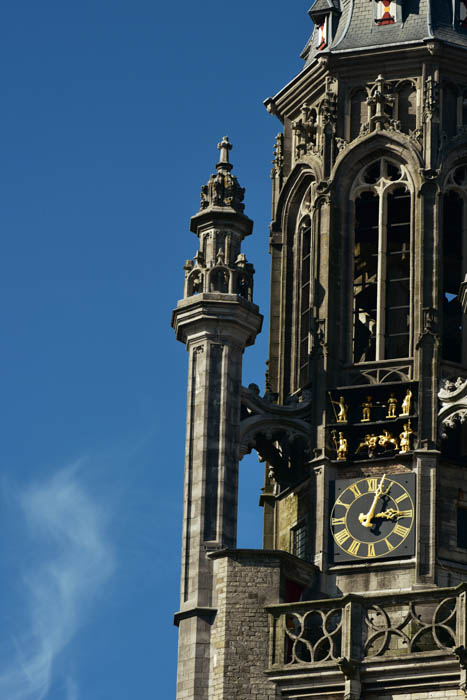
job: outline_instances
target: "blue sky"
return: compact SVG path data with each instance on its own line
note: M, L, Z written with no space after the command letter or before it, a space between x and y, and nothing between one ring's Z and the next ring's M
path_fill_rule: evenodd
M269 173L274 137L281 125L265 111L262 101L289 81L301 68L300 53L312 29L305 2L169 3L162 7L153 0L83 0L79 3L25 1L4 4L1 31L1 109L0 207L2 246L0 258L1 381L2 423L0 495L0 697L10 700L119 700L175 697L176 631L171 624L178 600L187 357L170 328L170 313L183 291L183 263L196 252L196 237L189 232L189 218L199 209L199 190L215 167L217 142L227 133L233 143L234 172L246 190L246 213L255 220L255 230L244 251L257 268L255 298L266 315L268 310L270 187ZM241 464L240 546L261 546L260 510L257 506L262 469L254 455ZM267 347L267 324L255 347L246 352L244 382L263 385Z

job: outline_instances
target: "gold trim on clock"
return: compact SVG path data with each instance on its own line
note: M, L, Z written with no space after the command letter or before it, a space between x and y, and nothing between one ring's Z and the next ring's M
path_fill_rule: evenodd
M376 559L386 556L397 556L399 549L411 532L414 524L414 502L409 492L399 480L384 475L380 478L370 477L358 479L348 485L340 494L334 504L330 518L330 526L333 539L338 548L348 556L360 559Z

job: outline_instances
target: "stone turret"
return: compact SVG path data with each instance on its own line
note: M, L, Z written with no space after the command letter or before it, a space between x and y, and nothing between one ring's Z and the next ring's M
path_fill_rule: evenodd
M172 323L178 340L186 344L189 357L183 538L180 612L174 618L179 627L179 670L177 698L208 700L208 679L210 671L210 634L214 614L213 565L206 553L236 546L236 536L242 355L246 346L253 344L262 324L262 319L257 306L252 303L254 269L241 252L241 243L252 231L253 223L243 212L244 191L231 173L232 165L229 161L230 144L226 136L219 145L220 157L216 172L202 189L201 211L191 219L191 229L200 239L200 248L194 259L185 263L185 294L173 314Z
M200 239L200 249L193 260L187 260L185 267L186 275L185 298L204 292L219 292L239 295L243 298L252 301L254 267L247 262L245 255L241 251L241 244L244 238L252 233L253 223L244 213L244 188L240 187L236 177L231 175L232 165L229 161L229 153L232 148L227 136L218 145L221 157L216 166L217 171L201 189L201 210L191 219L191 229Z

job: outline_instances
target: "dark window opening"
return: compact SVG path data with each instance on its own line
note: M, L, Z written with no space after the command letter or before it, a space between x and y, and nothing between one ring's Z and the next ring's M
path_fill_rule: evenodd
M299 372L299 380L300 386L304 386L308 380L309 337L310 325L311 297L311 227L308 225L302 228L301 243L301 274L300 307Z
M354 361L358 362L374 360L376 356L377 288L378 250L378 231L379 199L371 192L365 192L356 200L356 220L354 262Z
M458 507L457 512L457 546L460 548L467 549L467 508Z
M464 203L461 197L455 192L449 192L444 196L443 207L443 317L442 354L444 359L458 363L462 361L462 333L463 311L457 295L463 276L463 237Z
M460 466L467 467L467 423L455 422L454 426L446 430L446 434L441 443L442 453L450 462L453 462Z
M299 558L306 560L307 558L307 528L305 523L301 523L292 529L291 534L291 545L292 553Z
M386 359L405 357L409 354L410 290L410 193L401 187L388 195L388 218L386 268L386 304L385 355Z
M457 91L454 86L446 85L443 91L443 123L442 128L448 137L454 137L457 133Z
M409 133L416 129L416 89L411 85L405 85L399 93L398 117L401 124L401 130L405 133Z

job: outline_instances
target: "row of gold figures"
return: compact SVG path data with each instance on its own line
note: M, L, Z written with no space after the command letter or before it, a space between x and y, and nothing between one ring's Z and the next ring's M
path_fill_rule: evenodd
M379 448L383 448L383 452L395 450L404 453L411 451L414 432L411 426L411 422L409 419L400 435L398 439L385 429L381 435L371 434L366 434L355 451L355 455L359 455L364 450L368 450L368 458L373 458ZM332 434L338 461L346 461L348 457L348 440L341 431L337 434L334 430Z
M371 410L377 406L387 407L387 413L386 418L393 419L410 416L412 411L412 401L413 395L411 390L407 389L406 394L401 405L401 412L397 415L398 400L392 392L386 403L382 404L378 402L374 405L372 396L367 396L365 401L361 403L362 415L361 422L371 422ZM346 423L348 420L349 405L345 403L345 398L341 395L338 401L330 400L333 405L338 406L338 411L335 410L336 419L338 423Z

